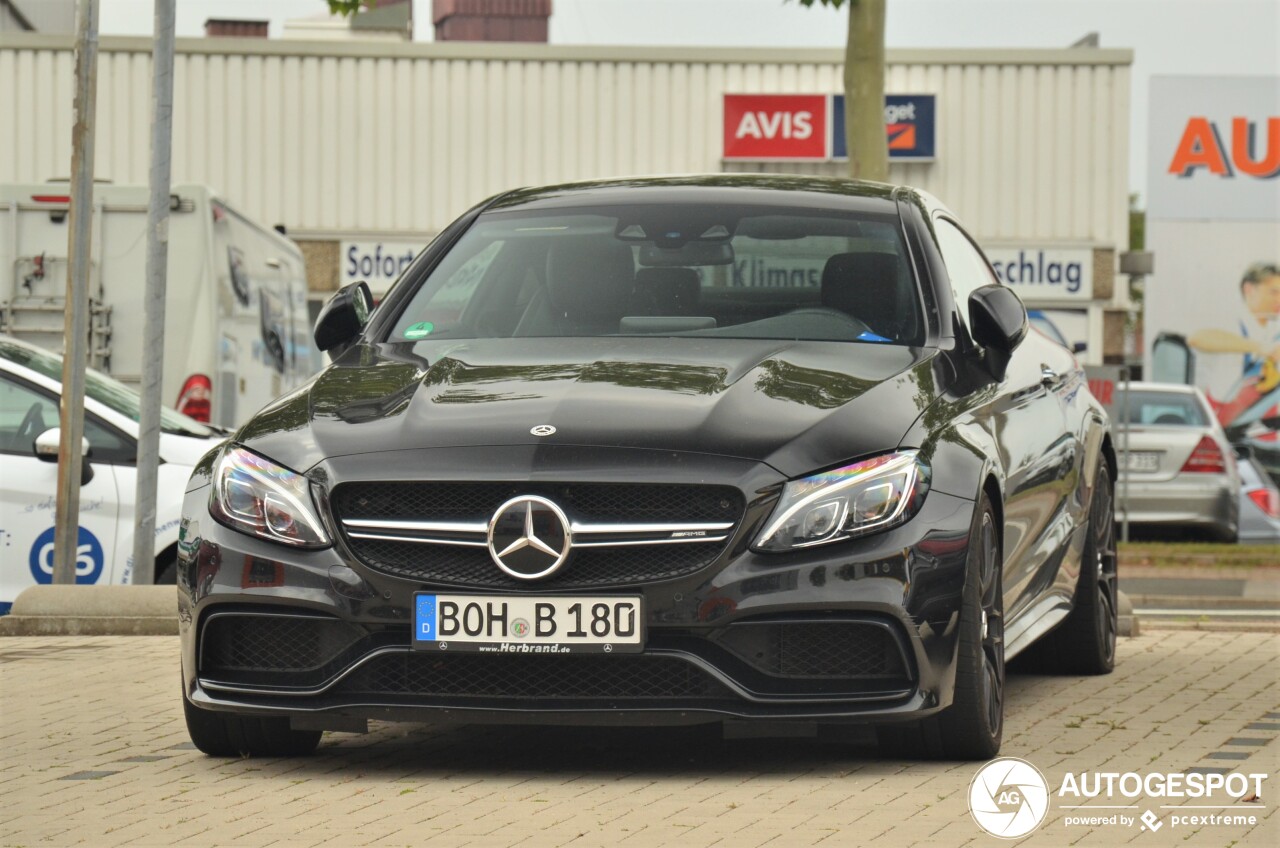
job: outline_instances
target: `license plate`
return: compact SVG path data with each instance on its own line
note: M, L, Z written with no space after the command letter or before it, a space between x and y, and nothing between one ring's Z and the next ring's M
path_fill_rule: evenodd
M641 598L637 596L570 597L417 594L415 598L415 619L413 647L427 650L506 653L585 653L640 652L643 647L643 619Z
M1159 466L1159 454L1156 452L1133 452L1128 454L1127 469L1131 471L1144 472L1157 471Z

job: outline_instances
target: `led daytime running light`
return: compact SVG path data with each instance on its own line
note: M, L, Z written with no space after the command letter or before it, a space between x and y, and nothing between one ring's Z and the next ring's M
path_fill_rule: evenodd
M900 523L908 510L919 506L927 472L918 459L918 450L907 450L882 456L787 483L774 515L757 538L755 548L774 551L804 548L865 534ZM838 518L822 536L802 541L792 541L782 538L789 532L794 533L795 525L806 520L813 511L829 508L832 503L839 504L836 510ZM883 487L888 488L883 507L870 515L871 520L860 523L858 506L862 499Z
M328 536L313 508L309 481L303 476L239 447L228 446L218 461L211 510L216 518L236 530L268 540L299 547L323 547L329 544Z

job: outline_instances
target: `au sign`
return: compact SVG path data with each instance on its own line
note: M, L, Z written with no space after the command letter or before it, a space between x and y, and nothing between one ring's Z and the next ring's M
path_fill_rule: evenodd
M1238 172L1248 176L1266 179L1280 175L1280 117L1270 117L1265 120L1266 136L1265 147L1260 148L1259 138L1262 121L1256 122L1239 116L1231 118L1229 156L1218 124L1201 115L1189 118L1168 169L1169 173L1188 178L1199 168L1205 168L1209 173L1222 177L1233 177Z

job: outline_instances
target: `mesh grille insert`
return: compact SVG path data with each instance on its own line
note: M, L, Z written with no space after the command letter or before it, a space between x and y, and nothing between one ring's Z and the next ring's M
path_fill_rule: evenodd
M906 665L899 646L890 632L880 625L866 622L830 622L817 621L810 623L743 623L731 625L717 640L752 665L771 675L801 678L904 678L907 674Z
M211 618L203 630L201 645L201 673L218 676L236 675L248 672L300 673L319 671L339 659L368 635L362 628L335 619L249 614L225 614Z
M729 691L716 680L689 663L669 657L460 654L449 655L410 653L375 657L338 684L337 691L349 694L394 694L502 699L561 699L568 700L706 698L729 698Z
M570 517L583 522L714 522L737 521L743 510L742 495L733 487L649 484L387 482L344 483L336 487L331 496L334 512L340 519L374 519L471 520L487 522L502 503L519 495L539 495L555 501Z

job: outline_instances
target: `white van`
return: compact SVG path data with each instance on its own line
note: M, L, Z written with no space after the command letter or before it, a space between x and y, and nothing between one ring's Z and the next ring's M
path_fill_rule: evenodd
M304 382L322 363L311 345L304 260L298 246L277 232L250 221L204 185L178 185L171 192L163 394L166 403L197 420L228 427L236 426L271 400ZM0 184L0 332L61 353L67 272L69 191L65 183ZM148 188L144 186L99 185L94 188L90 285L90 365L131 386L140 383L143 332Z

